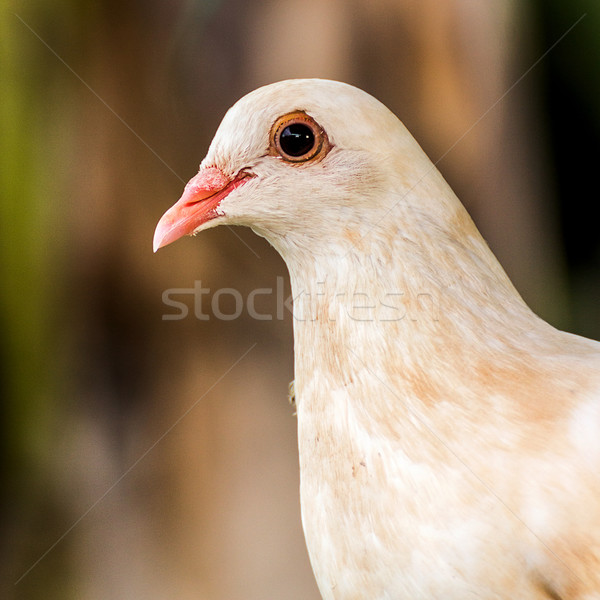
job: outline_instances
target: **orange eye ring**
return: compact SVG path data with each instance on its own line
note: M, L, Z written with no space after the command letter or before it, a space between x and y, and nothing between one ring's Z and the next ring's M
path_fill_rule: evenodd
M331 147L327 135L314 119L302 111L295 111L279 117L272 126L270 134L270 155L278 156L291 163L302 163L315 160L320 160L327 154Z

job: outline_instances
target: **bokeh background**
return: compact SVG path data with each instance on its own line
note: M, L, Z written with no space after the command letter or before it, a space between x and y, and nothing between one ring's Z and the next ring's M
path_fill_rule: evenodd
M285 265L267 244L248 230L219 228L151 254L154 224L193 175L224 112L238 97L262 84L289 77L317 76L345 80L374 94L402 118L460 196L523 296L538 313L561 328L600 339L600 250L598 212L598 150L600 140L600 4L595 0L345 0L36 0L3 0L0 6L0 447L0 597L7 599L304 599L317 599L300 526L295 419L286 399L288 382L293 378L292 316L276 317L276 279L283 276L289 294ZM186 320L162 320L172 310L161 300L164 289L193 287L196 279L209 289L236 288L244 298L255 288L273 288L274 294L260 296L256 306L273 320L214 319L208 294L202 306L210 320L194 319L191 295L178 297L191 308ZM235 311L223 296L222 313Z

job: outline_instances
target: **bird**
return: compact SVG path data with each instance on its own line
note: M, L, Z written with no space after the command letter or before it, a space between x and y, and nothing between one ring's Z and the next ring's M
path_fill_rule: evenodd
M555 328L536 315L522 299L456 195L398 117L371 95L346 83L319 79L291 79L260 87L240 99L226 113L195 176L186 185L182 197L159 219L154 238L154 251L184 236L223 224L249 227L269 241L288 266L293 298L295 406L297 416L302 526L312 568L323 600L467 599L600 600L600 343Z

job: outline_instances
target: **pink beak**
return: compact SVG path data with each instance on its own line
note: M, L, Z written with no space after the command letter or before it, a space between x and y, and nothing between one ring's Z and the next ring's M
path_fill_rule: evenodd
M154 252L185 235L191 235L203 224L220 215L217 210L220 203L225 197L248 180L249 175L243 172L235 178L228 177L217 167L200 168L199 173L188 182L181 197L162 217L157 225L154 236L153 245Z

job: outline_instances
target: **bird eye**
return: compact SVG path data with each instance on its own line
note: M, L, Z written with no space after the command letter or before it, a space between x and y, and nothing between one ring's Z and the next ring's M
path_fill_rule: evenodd
M280 117L273 125L270 138L271 144L270 154L279 156L288 162L299 163L315 159L323 158L328 151L330 147L326 134L318 124L308 115L300 110Z
M302 123L294 123L285 127L281 132L279 136L279 144L282 150L288 155L296 158L306 155L314 148L315 142L315 136L310 127Z

